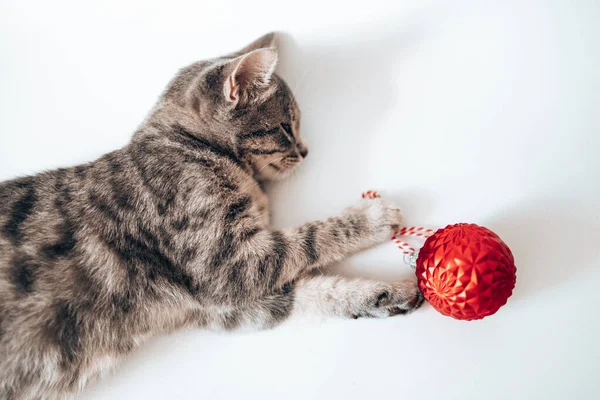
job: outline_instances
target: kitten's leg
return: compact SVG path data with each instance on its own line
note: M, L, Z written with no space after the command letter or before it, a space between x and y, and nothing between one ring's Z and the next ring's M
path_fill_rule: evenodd
M416 281L402 281L394 283L389 283L360 279L352 279L335 276L316 276L302 279L296 284L293 315L302 315L331 316L352 318L367 317L385 317L409 313L422 305L424 299L417 287Z
M282 272L282 282L288 282L297 278L299 274L315 268L331 264L359 251L378 245L390 239L403 221L401 209L386 201L381 199L362 200L358 206L347 210L342 215L325 220L309 223L302 226L283 231L288 240L290 252L292 256Z
M314 276L299 279L295 284L287 285L281 290L255 300L243 306L222 307L211 311L205 310L198 314L190 317L190 321L196 321L195 325L220 330L258 330L272 327L293 316L310 316L351 318L370 317L381 318L409 313L422 305L424 299L417 287L416 281L409 280L390 283L359 279L353 279L334 276Z
M322 221L311 222L299 227L278 231L266 230L255 233L240 246L240 257L231 265L232 270L227 274L230 283L239 285L238 291L252 289L254 293L267 293L297 279L299 274L338 261L351 254L389 240L402 222L401 210L382 199L362 201L359 206L348 210L339 216ZM255 291L262 286L262 290Z

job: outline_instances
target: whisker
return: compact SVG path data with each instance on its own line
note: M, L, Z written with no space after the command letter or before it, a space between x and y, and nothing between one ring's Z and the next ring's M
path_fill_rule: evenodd
M280 161L286 156L282 157L276 158L270 161L262 167L261 168L257 173L257 174L261 172L263 169L272 164ZM243 185L240 189L240 191L244 191L249 187L255 184L255 182L254 180L250 180L250 181Z
M268 166L273 164L273 163L282 161L285 157L286 156L282 157L281 157L274 159L266 164L262 167L261 168L258 172L258 173L262 172L262 170Z

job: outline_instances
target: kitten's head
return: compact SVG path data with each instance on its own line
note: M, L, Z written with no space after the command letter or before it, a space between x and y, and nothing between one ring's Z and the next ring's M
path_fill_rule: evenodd
M243 161L251 165L257 179L278 179L286 176L306 157L308 150L300 135L300 112L290 88L274 71L278 60L278 54L275 45L275 35L271 33L260 38L242 50L225 57L197 63L183 69L171 83L164 95L164 99L186 109L189 118L196 119L199 129L210 132L212 139L231 147Z

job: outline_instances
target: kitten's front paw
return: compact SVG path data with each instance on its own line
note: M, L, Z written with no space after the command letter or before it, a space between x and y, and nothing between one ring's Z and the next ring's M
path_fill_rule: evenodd
M412 280L407 280L392 284L395 295L395 303L388 304L389 316L402 315L409 313L419 308L424 303L425 299L423 295L419 290L417 282Z
M354 318L365 317L371 317L382 318L390 316L402 315L407 314L419 308L424 302L424 298L418 288L417 282L413 280L406 280L378 287L372 294L367 297L368 301L359 312L353 315Z
M373 242L378 243L382 243L390 239L403 223L403 214L401 209L388 201L380 198L363 200L358 208L367 218L371 229Z

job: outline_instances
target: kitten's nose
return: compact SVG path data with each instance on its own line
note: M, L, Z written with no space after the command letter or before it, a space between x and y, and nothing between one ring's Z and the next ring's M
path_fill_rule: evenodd
M299 150L299 154L305 159L308 154L308 149L304 146L300 146L298 150Z

